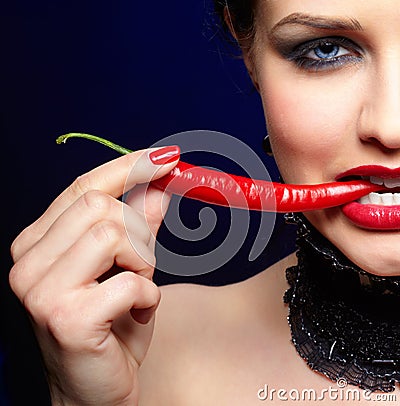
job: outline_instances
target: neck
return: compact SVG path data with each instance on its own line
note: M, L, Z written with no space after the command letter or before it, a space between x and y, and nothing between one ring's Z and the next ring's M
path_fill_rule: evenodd
M308 222L303 216L291 215L286 218L298 225L298 264L287 269L287 277L290 287L285 295L285 302L289 304L290 311L289 318L293 342L297 350L312 369L323 373L334 381L344 377L349 384L357 385L364 389L390 391L394 389L394 382L400 380L400 316L398 311L400 303L400 277L386 278L369 274L352 263L316 230Z

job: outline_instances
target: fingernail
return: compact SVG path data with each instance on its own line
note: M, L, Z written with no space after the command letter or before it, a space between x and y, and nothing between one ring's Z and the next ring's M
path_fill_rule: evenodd
M149 155L149 157L152 163L158 165L164 165L164 164L172 162L178 159L180 154L180 150L179 146L166 146L168 147L163 147L151 152Z

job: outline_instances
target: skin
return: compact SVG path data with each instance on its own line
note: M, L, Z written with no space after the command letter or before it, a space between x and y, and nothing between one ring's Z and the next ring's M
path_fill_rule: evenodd
M400 59L399 24L400 12L397 1L317 1L292 0L281 2L277 1L259 2L256 15L256 33L252 51L246 55L247 64L261 96L274 155L284 180L289 183L320 183L334 181L336 176L351 168L363 165L379 164L393 169L400 166ZM316 211L306 215L310 221L330 240L355 263L368 272L381 275L400 275L400 233L365 230L351 223L343 214L339 207L328 210ZM350 39L361 49L361 58L356 61L347 61L339 67L316 71L309 71L299 68L281 54L275 42L287 43L292 38L303 38L308 40L334 36L341 36ZM274 30L274 25L285 17L298 12L329 18L355 19L362 25L362 30L315 29L300 23L285 24ZM353 49L344 47L341 52L355 57L360 54Z
M110 162L80 177L56 199L43 216L21 233L13 243L12 252L15 264L10 273L10 285L30 314L49 375L49 385L54 405L208 405L213 404L258 405L257 392L266 384L271 388L325 390L335 384L309 369L291 344L287 313L282 297L287 287L284 271L297 260L293 255L252 278L237 284L215 288L193 285L172 285L160 289L151 282L154 260L154 238L168 205L168 196L146 185L148 181L168 173L175 164L155 165L150 162L147 151L138 151ZM320 0L260 1L257 10L256 35L251 52L245 51L245 61L262 98L275 157L285 180L294 183L318 183L332 181L340 172L362 164L379 164L391 167L399 166L400 129L398 83L400 76L400 51L397 3L393 1L371 0ZM325 72L312 72L301 70L277 51L270 34L275 24L294 12L357 19L364 28L363 32L340 32L365 49L365 58L360 62ZM308 214L309 219L352 260L365 269L382 274L394 274L399 267L398 232L365 231L349 223L337 208ZM310 34L309 28L290 24L285 35ZM126 188L132 190L125 204L117 199ZM323 33L312 30L312 37L321 37ZM326 400L322 403L335 405L339 402ZM354 404L371 404L366 400ZM274 405L283 402L275 398Z
M153 315L160 299L160 291L151 281L154 263L154 238L168 204L168 197L159 190L136 185L165 175L176 165L172 163L160 167L151 163L148 157L149 151L138 151L105 164L80 177L55 200L42 217L22 232L13 243L11 250L15 264L10 273L10 285L32 317L34 326L49 374L49 383L54 404L138 404L137 370L143 359L151 338L154 324ZM123 194L125 187L132 190L125 205L115 199ZM141 248L133 251L132 245ZM106 279L100 284L98 278Z

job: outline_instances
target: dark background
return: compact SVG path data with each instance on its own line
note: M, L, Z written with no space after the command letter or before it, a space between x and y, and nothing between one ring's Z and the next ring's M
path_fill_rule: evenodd
M48 404L48 396L37 347L25 313L8 288L7 275L12 263L9 253L9 246L18 233L37 218L60 192L80 174L116 156L115 152L85 140L71 140L64 146L56 146L55 137L70 131L88 132L109 138L131 149L145 148L162 138L183 131L204 129L224 132L240 139L250 146L267 165L274 180L278 177L273 161L262 152L261 142L265 134L264 118L258 94L254 91L240 58L234 57L235 49L222 40L209 1L178 1L158 2L57 0L47 1L15 0L0 6L1 70L1 108L0 125L2 148L2 219L5 223L2 229L1 316L0 362L1 366L0 403L5 405ZM235 282L256 273L293 250L292 231L283 225L282 216L277 216L276 230L263 256L253 263L247 261L249 246L247 242L232 261L214 272L186 279L156 271L155 279L159 284L185 282L217 285ZM184 206L188 223L201 205L192 201ZM253 213L250 234L257 223L257 213ZM219 217L226 215L225 209L216 208ZM202 164L213 165L205 155ZM220 169L230 170L228 163ZM184 243L180 249L188 250Z

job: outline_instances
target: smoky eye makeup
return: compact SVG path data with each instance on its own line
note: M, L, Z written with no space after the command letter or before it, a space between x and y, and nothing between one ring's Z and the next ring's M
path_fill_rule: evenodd
M313 28L305 27L298 25L281 27L268 35L270 43L279 56L288 61L301 70L313 72L326 71L337 69L347 65L361 62L363 59L363 49L356 42L344 35L325 35L327 30L320 30Z
M353 64L362 61L364 55L363 50L357 43L350 38L363 31L361 24L355 20L349 19L335 19L324 17L312 16L296 13L286 17L279 22L267 33L268 39L270 44L279 56L292 63L299 68L307 71L324 71L336 69L349 64Z
M321 71L339 68L351 63L352 64L362 61L362 51L360 47L351 40L345 37L336 36L316 38L309 40L297 42L294 44L290 44L283 42L280 47L278 43L276 48L283 58L293 63L300 68L311 71Z

